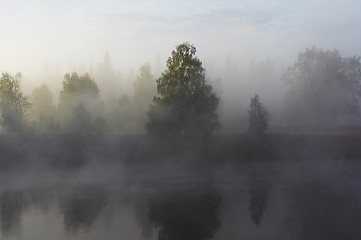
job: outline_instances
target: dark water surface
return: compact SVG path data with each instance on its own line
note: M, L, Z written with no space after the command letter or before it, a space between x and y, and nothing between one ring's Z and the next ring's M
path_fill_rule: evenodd
M217 239L221 240L246 239L298 239L302 240L323 239L361 239L361 178L358 173L361 169L361 163L357 161L327 161L292 161L258 162L239 164L219 164L211 168L176 166L170 164L127 166L90 166L74 172L28 173L18 174L0 173L0 239L127 239L194 240Z

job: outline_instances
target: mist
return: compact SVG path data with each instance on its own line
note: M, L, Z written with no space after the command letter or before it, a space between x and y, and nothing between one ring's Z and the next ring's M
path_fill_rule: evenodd
M0 0L0 194L0 239L156 239L160 240L189 239L199 240L234 239L360 239L361 233L357 225L361 218L359 183L361 131L361 4L356 0L333 2L321 0L291 1L280 0L234 1L203 0L174 2L160 0L112 1L64 1L60 3L41 0L23 1Z
M30 98L33 89L45 83L53 94L54 104L58 102L63 78L66 73L76 72L80 75L86 72L95 80L100 89L101 98L105 102L113 98L117 99L124 95L132 97L136 78L142 65L150 63L152 73L156 79L166 67L166 61L175 46L185 41L192 43L197 49L197 54L206 69L208 79L217 83L217 90L221 100L219 112L224 130L243 130L238 123L247 120L247 108L249 99L254 93L258 93L268 109L272 112L271 125L279 126L286 91L285 86L279 79L297 58L297 55L307 47L317 46L326 50L338 49L343 56L361 56L361 50L358 43L361 37L356 34L359 28L357 19L360 7L355 0L343 4L333 3L326 4L322 1L297 3L290 3L282 1L263 1L238 3L231 1L223 3L215 1L206 4L202 1L191 2L187 1L175 4L141 1L116 3L107 0L101 4L78 1L67 8L62 5L40 1L16 3L1 1L2 28L4 32L0 47L0 72L22 73L21 89ZM348 16L334 18L343 14Z

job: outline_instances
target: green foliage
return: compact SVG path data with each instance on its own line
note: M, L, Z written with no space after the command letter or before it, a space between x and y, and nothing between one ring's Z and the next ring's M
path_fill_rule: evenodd
M55 107L53 103L53 98L51 92L46 84L43 84L39 87L34 89L32 93L31 102L31 106L30 117L33 122L36 126L37 130L44 131L52 131L56 130L57 126L56 121L56 111Z
M60 97L60 101L67 101L68 98L77 96L81 97L85 95L86 96L92 97L98 99L99 97L99 90L96 84L93 79L89 78L91 77L86 73L79 77L78 74L74 72L70 75L71 74L66 74L64 77L63 85L63 89L61 92Z
M311 124L320 124L324 126L328 124L335 124L337 118L344 117L348 117L359 114L358 100L360 96L361 70L360 58L355 57L347 58L343 58L337 50L327 51L313 47L300 53L297 60L292 67L290 67L282 79L290 87L286 101L286 112L289 120L298 122L302 121Z
M75 73L70 74L66 74L63 83L63 88L60 94L59 110L63 118L63 126L65 131L76 133L84 133L88 134L98 133L105 130L105 122L103 119L103 104L100 99L99 90L93 79L87 74L80 76Z
M268 115L266 111L262 105L257 94L255 94L250 100L250 106L248 111L249 123L249 130L248 128L249 133L254 134L263 134L266 130L268 126Z
M183 43L173 50L171 56L167 61L167 69L162 74L160 78L156 80L158 94L161 96L154 98L154 103L150 108L148 113L149 121L146 126L149 133L157 135L172 134L197 135L209 135L215 130L219 128L218 116L216 112L219 100L212 87L205 79L205 70L202 66L202 62L195 56L196 48L188 43Z
M29 103L20 90L20 84L21 74L19 73L14 76L7 73L2 73L2 76L0 80L0 106L1 120L1 124L4 129L9 132L21 132L24 127L24 115L30 106Z

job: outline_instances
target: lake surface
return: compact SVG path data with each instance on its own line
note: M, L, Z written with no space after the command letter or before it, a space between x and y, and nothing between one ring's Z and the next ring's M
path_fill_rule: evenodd
M248 239L302 239L306 240L319 239L361 239L361 179L360 175L361 161L323 161L297 161L251 162L240 164L218 164L212 167L178 165L173 163L153 165L145 164L134 166L110 166L97 165L88 166L76 171L57 171L49 172L40 170L37 174L24 172L11 174L4 172L0 174L0 239L54 239L149 239L196 240L215 239L219 240Z

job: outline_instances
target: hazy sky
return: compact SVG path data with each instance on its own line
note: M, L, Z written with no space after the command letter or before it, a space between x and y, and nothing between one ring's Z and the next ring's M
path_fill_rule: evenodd
M334 1L330 0L249 0L245 1L187 0L178 1L154 0L128 0L124 1L108 0L97 1L89 0L38 1L26 0L0 0L0 71L21 72L30 75L41 72L45 61L51 66L58 64L64 66L83 63L88 65L91 60L95 65L101 60L106 49L108 49L115 68L124 71L133 66L135 70L146 61L154 61L158 55L165 61L174 46L184 41L189 41L197 47L199 56L203 61L222 62L229 54L239 65L251 59L260 59L269 57L277 61L296 58L298 52L313 45L328 49L338 48L343 55L361 55L361 0Z

